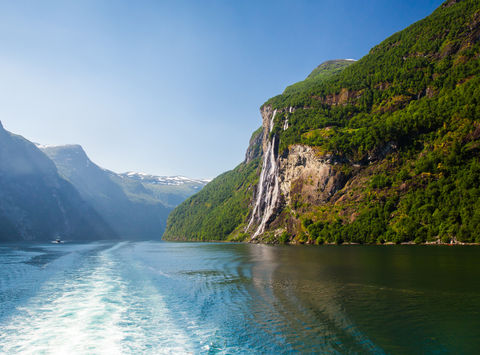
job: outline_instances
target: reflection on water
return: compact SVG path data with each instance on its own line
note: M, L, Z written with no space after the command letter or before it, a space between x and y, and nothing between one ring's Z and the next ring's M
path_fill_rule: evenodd
M290 247L237 244L194 244L146 242L130 242L0 247L0 353L151 353L285 353L289 352L352 353L475 353L479 346L480 315L477 306L480 302L480 247L432 247L398 246L392 247L358 246Z

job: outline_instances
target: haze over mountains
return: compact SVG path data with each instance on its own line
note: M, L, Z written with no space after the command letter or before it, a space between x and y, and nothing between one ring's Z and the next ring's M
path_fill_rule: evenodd
M160 239L165 227L167 217L171 209L188 197L202 188L208 181L177 176L163 177L131 172L120 174L101 168L90 160L80 145L49 146L35 145L22 137L12 134L0 127L0 241L29 240L50 240L60 235L63 239L80 240L91 240L115 238L130 239Z
M206 181L177 177L161 177L138 173L131 173L118 174L100 167L93 163L88 157L81 146L77 145L63 145L65 146L41 147L41 149L56 165L60 174L73 184L84 198L112 227L120 237L130 239L159 239L163 233L168 215L171 209L190 195L196 192L203 187Z
M60 176L54 163L40 150L32 143L20 136L9 133L0 123L0 241L37 240L48 240L60 235L67 239L86 240L105 239L118 237L114 231L92 207L82 199L79 193L72 184Z

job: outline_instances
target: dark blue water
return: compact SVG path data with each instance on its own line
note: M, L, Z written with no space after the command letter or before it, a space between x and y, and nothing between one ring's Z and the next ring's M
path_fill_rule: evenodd
M480 247L332 247L279 247L237 244L193 244L148 242L124 243L0 246L0 353L59 354L268 353L436 353L477 353L480 346Z

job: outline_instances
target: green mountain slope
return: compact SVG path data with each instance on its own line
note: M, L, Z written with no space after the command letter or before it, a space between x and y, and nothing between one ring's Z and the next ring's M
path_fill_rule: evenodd
M310 89L316 86L321 82L336 74L340 73L344 69L355 62L355 60L349 59L339 59L335 60L330 60L325 62L321 64L310 73L305 80L299 82L287 87L282 95L293 95Z
M167 228L163 236L164 240L194 240L198 241L217 240L242 240L246 237L243 233L243 228L248 212L248 207L253 195L253 187L258 177L258 169L260 161L262 132L260 128L252 136L245 160L234 169L219 176L206 185L202 190L179 205L169 216L167 222Z
M322 74L321 67L303 82L290 86L284 93L269 100L263 105L265 138L262 146L270 142L274 148L275 162L278 166L278 176L271 177L281 185L278 201L253 213L253 198L243 224L255 213L272 213L264 219L266 229L248 229L249 234L262 241L289 241L298 243L349 242L368 243L385 242L457 242L480 242L480 164L479 160L480 132L480 2L471 0L446 2L426 18L395 34L372 49L364 58L345 67ZM323 171L325 184L315 185L315 172L303 179L290 176L294 169L286 163L292 158L314 161ZM273 127L270 131L265 122L273 118ZM220 235L211 234L210 239L222 239Z

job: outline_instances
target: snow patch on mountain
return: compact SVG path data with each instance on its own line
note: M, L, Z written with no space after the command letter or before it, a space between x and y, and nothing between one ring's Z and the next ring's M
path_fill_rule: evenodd
M179 186L182 185L193 185L194 188L200 188L207 184L212 179L195 179L182 176L158 176L141 172L134 172L130 171L125 173L116 173L110 170L98 167L108 173L116 175L122 178L132 179L146 183L161 185ZM76 144L58 145L46 145L35 143L38 148L42 150L53 149L60 149L74 151L77 153L81 152L85 154L82 147Z
M194 179L183 176L157 176L139 172L131 172L131 171L118 175L122 177L133 179L149 183L161 185L175 185L192 184L202 186L206 185L212 179Z

